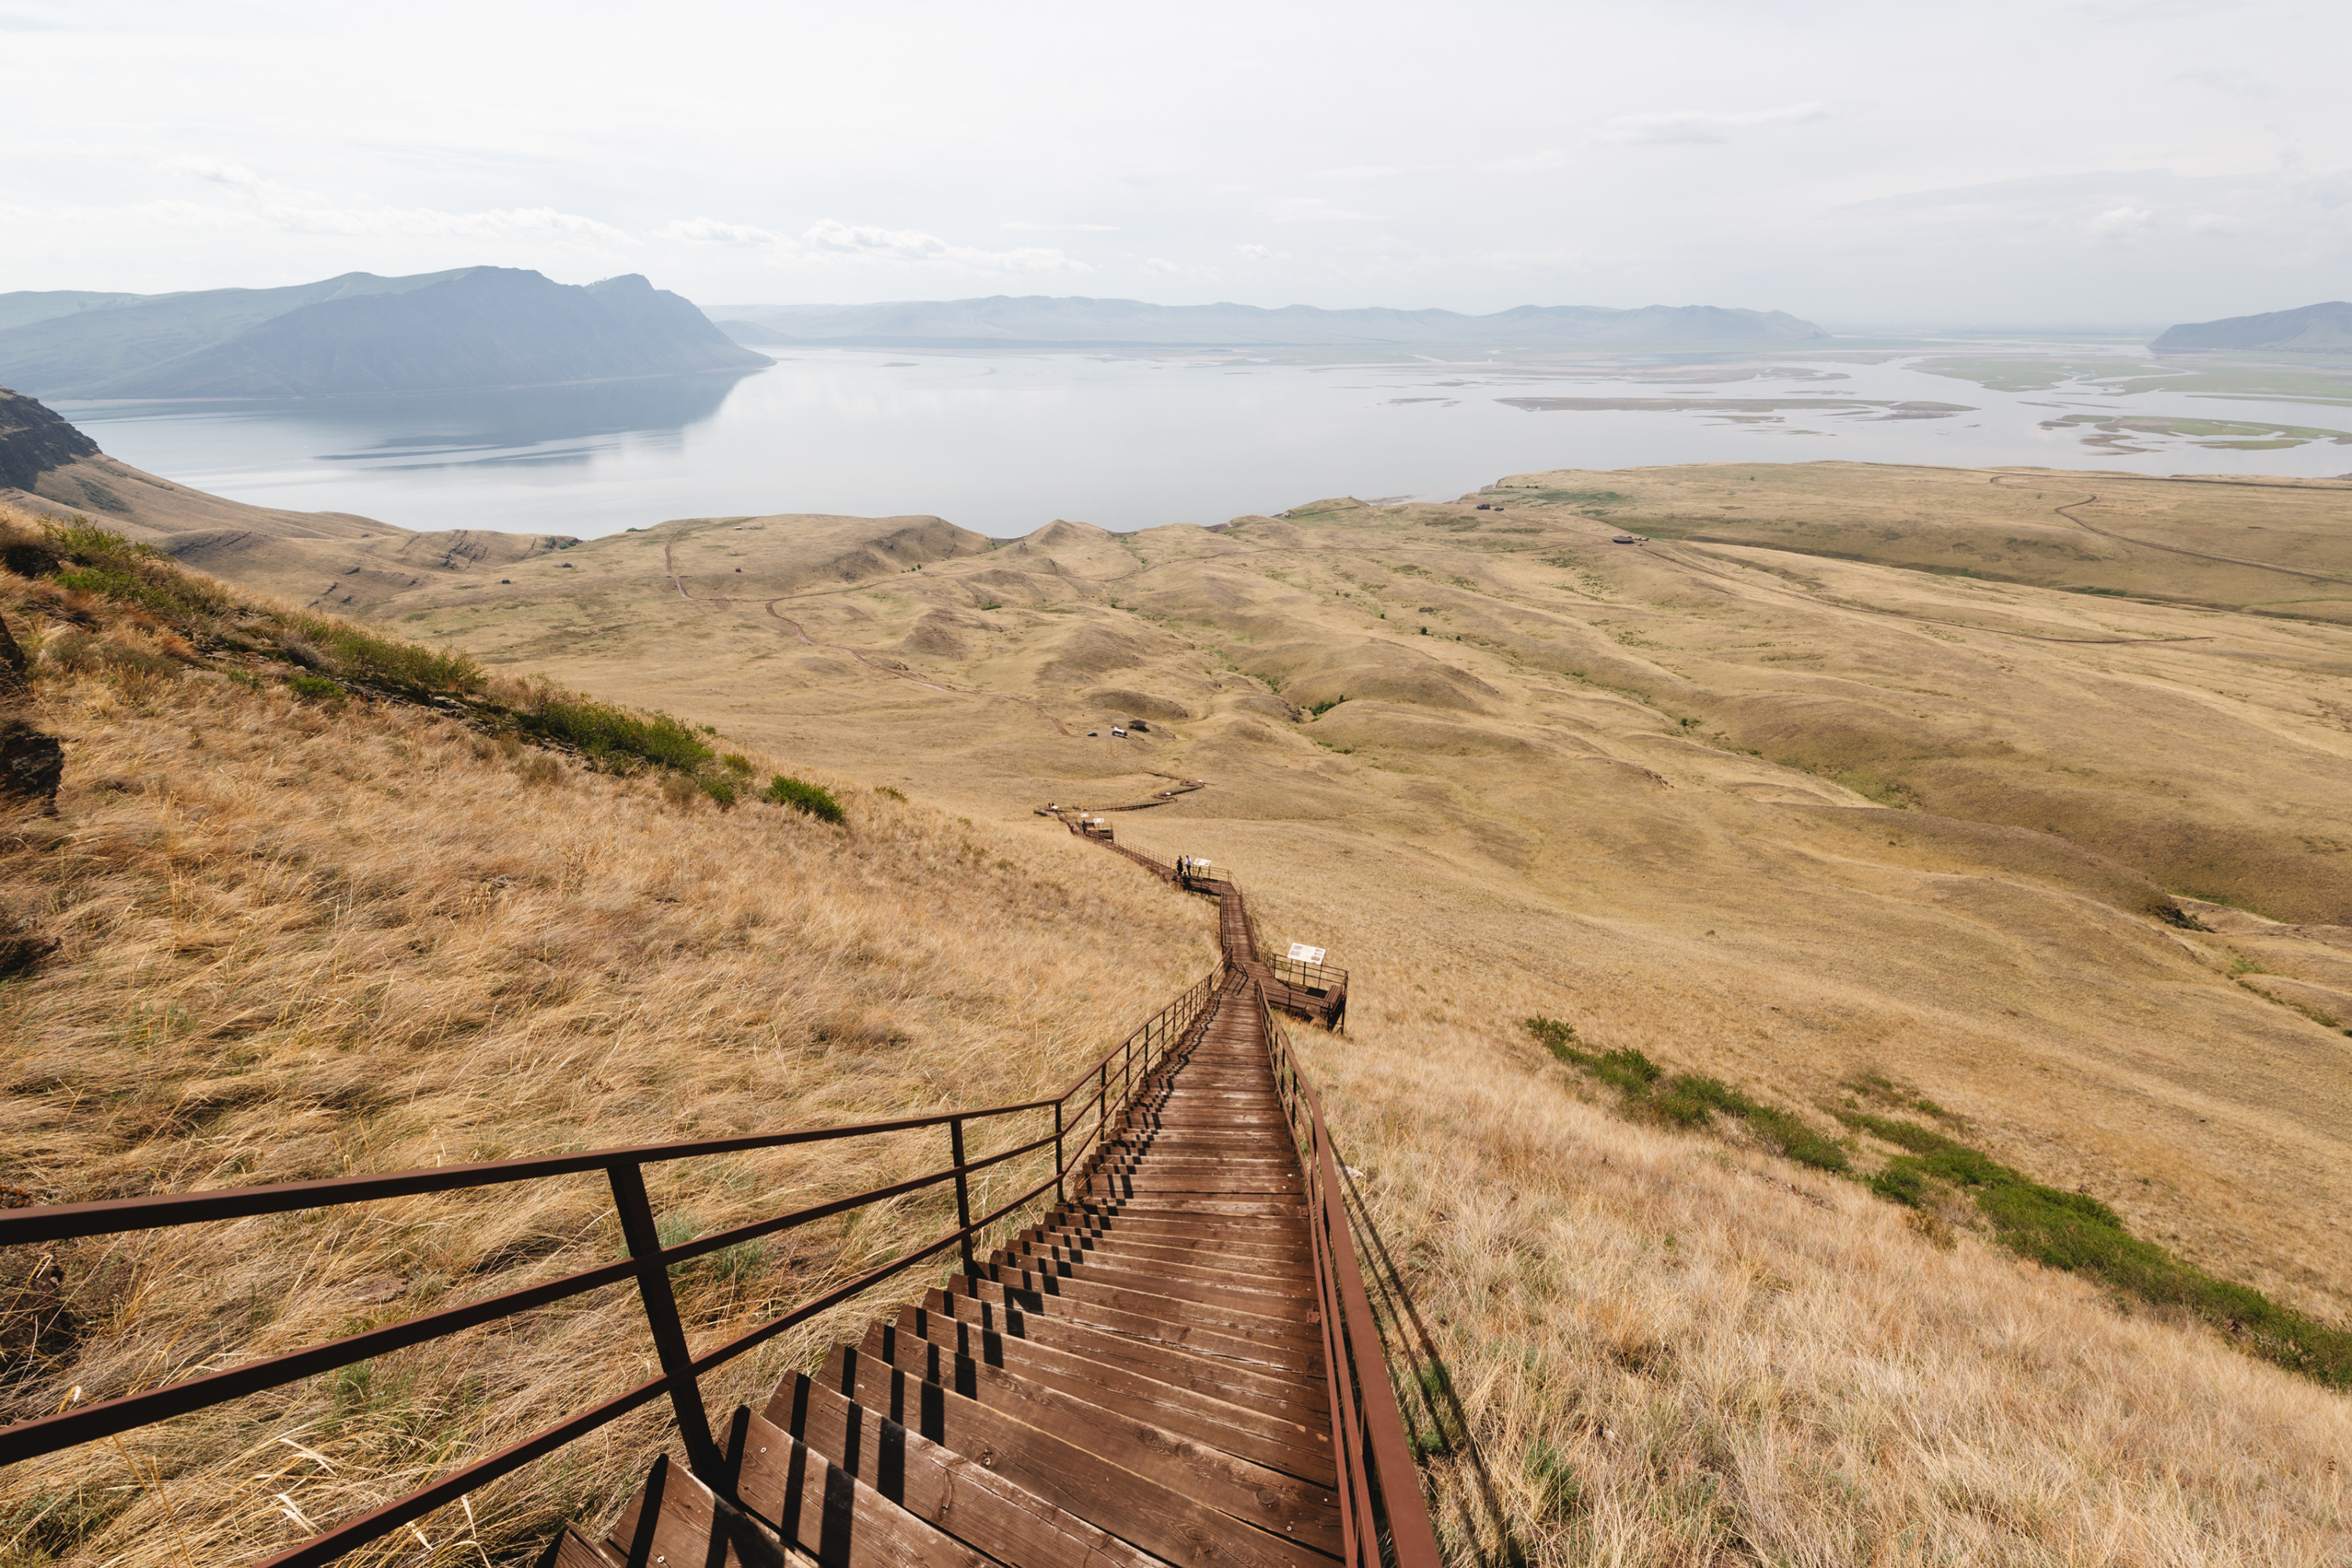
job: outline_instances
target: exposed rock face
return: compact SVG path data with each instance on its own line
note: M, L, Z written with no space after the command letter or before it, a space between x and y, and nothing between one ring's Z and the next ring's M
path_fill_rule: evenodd
M0 721L0 799L21 803L36 803L52 810L62 775L63 748L58 738L37 731L19 720Z
M39 475L80 458L97 456L100 450L93 440L36 399L0 386L0 489L32 490Z
M2150 345L2158 352L2205 350L2263 350L2341 353L2352 351L2352 301L2322 302L2288 310L2172 326Z
M358 274L282 290L206 290L78 311L0 331L0 376L46 397L268 397L506 387L755 368L772 362L730 339L688 301L632 274L582 287L559 285L532 270L484 267L402 279Z

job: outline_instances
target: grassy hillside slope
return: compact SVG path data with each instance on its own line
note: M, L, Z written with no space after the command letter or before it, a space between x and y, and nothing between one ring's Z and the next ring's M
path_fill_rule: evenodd
M1175 773L1211 781L1170 806L1114 817L1123 839L1234 868L1274 941L1310 940L1353 971L1349 1036L1302 1039L1426 1338L1408 1401L1430 1440L1454 1547L1546 1563L2330 1563L2352 1551L2340 1467L2352 1430L2344 1396L2242 1352L2223 1331L2017 1260L1950 1205L1913 1211L1780 1157L1741 1124L1697 1134L1626 1120L1596 1081L1547 1055L1521 1020L1562 1019L1591 1051L1642 1050L1671 1070L1711 1073L1838 1139L1863 1172L1888 1157L1832 1113L1904 1106L2042 1182L2105 1200L2140 1234L2326 1321L2346 1319L2344 1035L2317 1017L2352 987L2325 876L2281 877L2242 899L2290 921L2184 900L2162 863L1902 793L1892 748L1827 761L1772 753L1730 729L1757 716L1859 713L1951 756L2074 782L2126 847L2149 756L2165 756L2182 795L2298 868L2295 836L2341 833L2346 735L2317 705L2351 637L2342 629L1840 563L1833 592L1791 583L1757 546L1615 547L1589 499L1505 497L1506 510L1324 503L1275 517L1121 538L1067 522L991 549L929 520L703 519L584 544L490 591L434 588L386 605L389 625L518 674L542 670L816 763L878 820L901 809L865 786L887 784L972 818L971 829L904 807L940 847L930 910L1016 866L1072 890L1067 920L1010 926L1003 952L1083 964L1129 1016L1189 967L1205 925L1118 859L1029 815L1035 803L1135 801ZM187 1490L229 1516L273 1506L246 1476L296 1477L330 1508L397 1465L408 1404L309 1405L195 1443ZM492 739L451 729L446 750L360 753L383 787L539 801ZM569 800L732 847L751 820L636 781L567 773ZM610 942L705 918L706 880L594 905ZM966 1017L965 969L932 969L913 984L858 995L877 1016ZM852 810L857 856L811 896L852 910L905 873ZM876 1047L888 1071L836 1080L831 1048L787 1088L888 1097L928 1052ZM121 680L58 668L43 645L53 729ZM263 742L310 711L271 693L251 794L293 814ZM570 813L531 816L516 849L560 866ZM168 1543L100 1532L80 1560L158 1561ZM1060 994L980 991L981 1004L1071 1019ZM548 1482L565 1508L609 1499L613 1470ZM449 1047L445 1094L510 1063ZM437 1561L475 1561L456 1519L430 1530ZM654 1092L732 1103L718 1070ZM518 1542L546 1503L508 1495L498 1517ZM713 1224L775 1194L787 1173L710 1205ZM280 1434L329 1456L334 1474L299 1456L256 1463ZM2293 813L2242 808L2252 767ZM553 1097L509 1126L515 1137L573 1111ZM161 1487L177 1487L177 1437L153 1448ZM746 1310L710 1283L706 1322ZM2210 643L2076 641L2199 634Z
M216 647L105 595L0 573L0 614L34 656L26 717L67 743L58 814L12 816L0 840L7 919L55 950L1 987L0 1198L49 1202L317 1177L858 1120L915 1107L1017 1100L1061 1081L1214 962L1212 910L1139 879L1108 875L1078 844L1013 843L829 772L845 825L750 800L728 811L666 769L607 772L422 703L343 695L298 663ZM485 1452L655 1371L635 1297L618 1287L496 1331L482 1331L10 1471L0 1499L0 1562L239 1562L413 1486L420 1471ZM620 1250L608 1194L587 1178L77 1244L52 1256L1 1258L8 1416L108 1397L572 1271ZM689 1163L648 1172L656 1210L678 1239L940 1163L944 1148L916 1139ZM713 1257L685 1279L690 1332L709 1344L941 1224L927 1198ZM470 1537L510 1562L562 1519L618 1500L661 1439L650 1412L568 1458L472 1499L474 1526L427 1524L436 1543ZM763 1391L824 1338L819 1325L731 1368L730 1395ZM265 624L232 599L212 623L223 640ZM755 752L756 778L795 764ZM482 1561L472 1545L432 1561Z

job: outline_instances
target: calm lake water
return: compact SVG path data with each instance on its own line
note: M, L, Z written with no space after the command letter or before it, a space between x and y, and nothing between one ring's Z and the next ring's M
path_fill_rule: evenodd
M2073 416L2164 415L2352 428L2352 408L2148 393L2117 398L2081 385L2006 394L1912 368L1931 355L1598 364L1528 363L1486 357L1346 363L1221 354L1002 354L782 349L782 363L751 374L490 393L246 402L57 405L117 458L232 499L275 507L354 512L412 529L473 527L593 536L677 517L770 512L933 513L1000 538L1064 517L1123 530L1275 510L1325 495L1447 500L1512 472L1561 467L1607 468L1690 461L1845 460L2317 476L2352 471L2352 446L2326 440L2274 451L2213 449L2169 435L2126 437L2140 452L2085 445L2091 426L2042 427ZM1699 401L1717 406L1593 406L1635 399ZM2114 343L2076 350L2112 358Z

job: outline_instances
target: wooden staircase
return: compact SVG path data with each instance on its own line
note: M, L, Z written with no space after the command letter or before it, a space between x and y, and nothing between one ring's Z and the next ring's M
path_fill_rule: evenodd
M663 1458L605 1539L566 1531L547 1555L560 1568L716 1568L726 1563L1101 1565L1180 1564L1201 1568L1332 1564L1344 1552L1324 1338L1298 1152L1276 1089L1247 916L1236 889L1222 897L1223 942L1234 963L1222 989L1089 1163L1072 1174L1066 1201L966 1274L870 1325L860 1343L835 1346L814 1375L793 1374L760 1412L736 1411L719 1476L698 1478Z

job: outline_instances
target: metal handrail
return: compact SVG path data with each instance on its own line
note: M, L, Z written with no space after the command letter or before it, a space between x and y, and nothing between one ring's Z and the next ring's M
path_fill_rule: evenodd
M1297 1063L1287 1035L1262 986L1255 986L1281 1100L1301 1157L1315 1265L1333 1446L1341 1490L1341 1563L1348 1568L1440 1568L1441 1559L1413 1449L1409 1442L1356 1253L1351 1225L1318 1097Z
M1057 1095L1010 1104L841 1126L308 1182L0 1211L0 1247L59 1241L603 1171L609 1182L630 1256L544 1283L218 1373L0 1428L0 1466L37 1458L527 1311L635 1277L663 1374L271 1559L262 1568L320 1566L667 1394L694 1472L724 1492L724 1463L701 1400L698 1377L751 1348L953 1247L967 1273L976 1269L972 1238L1050 1190L1061 1198L1068 1174L1106 1134L1115 1092L1123 1107L1163 1063L1223 987L1231 966L1222 956L1211 972L1088 1067ZM956 1188L957 1226L698 1357L688 1347L668 1279L670 1267L721 1248L952 1181ZM894 1184L664 1247L642 1179L644 1165L710 1155L944 1127L950 1131L950 1164ZM1052 1145L1055 1175L975 1221L971 1213L971 1176ZM966 1157L966 1124L1052 1109L1052 1132L976 1159Z

